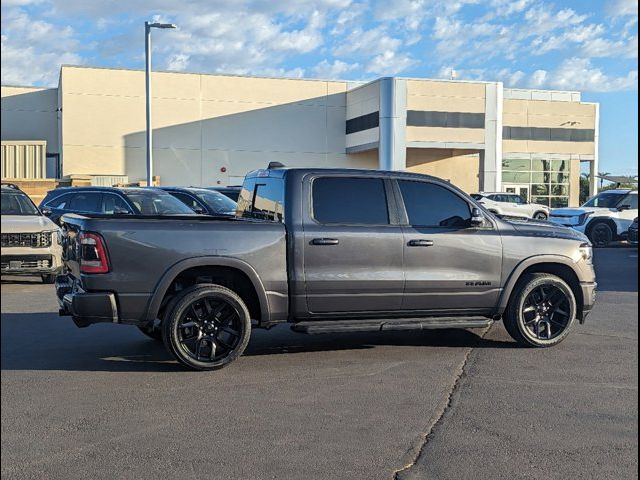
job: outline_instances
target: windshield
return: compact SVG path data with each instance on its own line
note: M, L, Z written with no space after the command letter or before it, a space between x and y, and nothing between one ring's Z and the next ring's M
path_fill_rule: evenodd
M4 215L40 216L40 213L28 196L26 194L18 192L2 192L1 197L1 214Z
M584 204L583 207L602 208L614 208L627 196L624 194L609 192L602 192L597 195Z
M205 203L211 209L216 213L227 214L235 214L237 206L236 202L220 192L212 191L194 191L197 197Z
M148 190L146 191L124 192L128 199L133 203L139 214L152 216L157 215L193 215L194 213L189 207L168 193L155 190Z

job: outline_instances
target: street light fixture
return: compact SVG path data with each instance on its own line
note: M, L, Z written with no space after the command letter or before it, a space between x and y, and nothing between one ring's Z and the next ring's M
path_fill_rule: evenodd
M151 111L151 28L168 29L173 29L177 28L175 24L161 23L153 22L155 23L145 22L145 75L146 97L146 166L147 186L152 186L153 178L152 142Z

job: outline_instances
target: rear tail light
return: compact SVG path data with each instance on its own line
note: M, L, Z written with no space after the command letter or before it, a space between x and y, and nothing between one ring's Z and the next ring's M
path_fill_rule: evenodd
M110 268L107 254L103 238L99 234L82 232L79 238L81 251L80 258L80 271L83 273L108 273Z

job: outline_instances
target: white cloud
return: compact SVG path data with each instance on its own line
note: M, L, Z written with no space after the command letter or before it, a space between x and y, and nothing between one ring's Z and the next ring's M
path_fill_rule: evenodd
M395 75L404 71L415 64L416 62L410 55L396 52L392 50L386 50L369 61L365 68L366 72L382 76Z
M2 19L1 53L2 57L1 82L8 84L28 84L53 85L57 84L58 70L61 64L77 64L82 62L81 56L77 53L78 43L75 39L73 29L69 26L58 26L31 17L23 11L11 9L3 12Z
M529 84L530 87L599 92L630 90L637 89L638 81L638 70L633 70L623 76L610 76L606 74L599 68L593 65L589 59L573 57L564 61L554 71L539 70L534 73Z
M357 63L352 64L338 60L330 62L326 59L317 64L313 69L314 76L318 78L331 79L337 79L342 78L342 76L359 68L361 66Z
M634 16L638 16L638 0L610 0L608 3L607 8L610 14L615 17Z

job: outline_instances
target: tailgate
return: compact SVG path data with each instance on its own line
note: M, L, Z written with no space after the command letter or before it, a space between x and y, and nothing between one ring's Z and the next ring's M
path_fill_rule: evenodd
M79 256L81 252L79 242L79 235L82 230L83 222L86 218L78 215L64 215L61 220L62 238L62 258L65 272L78 279L80 278L80 271Z

